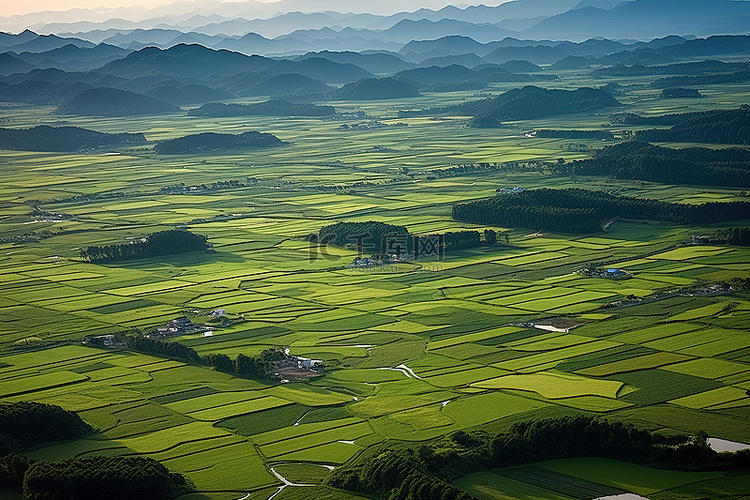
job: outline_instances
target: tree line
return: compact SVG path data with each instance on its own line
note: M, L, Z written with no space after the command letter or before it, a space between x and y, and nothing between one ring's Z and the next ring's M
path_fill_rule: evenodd
M610 175L617 178L682 185L750 187L750 151L740 148L711 149L707 148L694 148L674 149L656 146L646 142L632 141L603 148L595 153L591 159L573 161L564 165L564 169L569 173L579 175Z
M31 460L26 457L14 454L0 458L0 488L12 490L22 494L24 499L45 500L87 500L97 498L106 498L110 500L136 500L146 498L157 500L170 500L194 490L192 483L180 474L171 472L160 463L150 458L136 457L100 456L85 457L53 462Z
M10 404L0 404L0 456L47 443L73 439L85 436L91 433L94 429L82 420L76 413L65 410L59 406L24 401Z
M204 235L195 234L182 230L168 230L150 234L143 238L129 243L104 246L90 246L80 252L81 258L90 262L110 262L128 260L199 251L210 250L212 246Z
M535 190L527 190L520 193L499 194L494 197L453 206L452 216L456 220L481 224L542 229L552 228L557 231L572 233L587 233L601 231L601 221L618 217L629 219L641 219L673 222L683 224L698 225L750 218L750 202L717 203L713 202L695 205L672 203L656 200L613 195L608 193L578 189L568 189L560 190L543 188Z
M580 415L521 422L514 424L509 431L493 435L481 430L471 432L459 431L432 444L414 448L388 449L354 466L338 468L329 475L326 481L330 486L395 500L470 499L468 494L449 486L451 481L479 470L520 465L545 460L582 457L599 457L620 460L658 468L699 471L736 469L750 467L750 451L746 450L734 453L717 453L708 446L706 432L700 432L693 436L667 436L637 429L633 426L594 417Z
M240 353L234 361L226 355L213 353L203 356L199 355L194 349L178 342L168 342L154 339L138 334L116 334L114 340L115 344L123 345L127 348L137 352L209 367L214 369L237 377L258 380L270 380L274 378L275 369L280 361L290 357L284 350L275 348L263 350L258 356L246 356Z
M610 140L615 138L612 132L604 130L564 130L542 129L532 131L532 136L540 138L552 138L575 139L601 139Z

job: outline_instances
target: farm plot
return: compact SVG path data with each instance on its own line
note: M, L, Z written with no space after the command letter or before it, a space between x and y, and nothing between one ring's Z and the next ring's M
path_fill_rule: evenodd
M615 399L619 390L624 385L619 381L594 379L558 372L540 372L542 373L515 375L508 375L485 381L474 383L472 387L487 389L511 389L535 392L549 399L567 398L578 396L600 396Z

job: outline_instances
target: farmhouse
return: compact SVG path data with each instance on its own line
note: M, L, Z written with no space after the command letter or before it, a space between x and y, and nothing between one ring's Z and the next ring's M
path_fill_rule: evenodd
M188 334L188 333L203 332L210 330L206 325L198 324L194 324L189 318L182 316L156 328L156 330L147 335L151 338L166 338Z

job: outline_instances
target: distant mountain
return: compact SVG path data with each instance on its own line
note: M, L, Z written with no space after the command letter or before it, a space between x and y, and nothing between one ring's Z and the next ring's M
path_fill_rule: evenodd
M440 66L444 67L454 65L459 65L470 68L484 64L487 62L479 56L473 53L466 53L468 54L451 55L432 57L422 60L419 64L420 67Z
M359 100L392 99L399 98L416 97L420 95L417 87L410 83L394 78L368 78L359 81L347 84L328 95L329 99L334 100Z
M178 82L162 84L145 91L144 95L176 105L180 105L193 104L235 98L236 96L226 90L213 88L204 85L194 84L182 85Z
M145 143L146 139L142 133L121 133L113 134L103 133L77 127L52 127L43 125L27 129L10 129L0 128L0 149L31 151L46 151L65 152L74 151L85 148L93 148L102 146L140 144Z
M481 75L463 66L457 65L452 65L445 67L434 66L423 68L418 68L402 71L393 76L395 78L410 83L418 88L440 83L455 83L470 80L478 80L482 79Z
M511 60L498 65L502 68L512 73L531 73L543 71L541 67L528 61L524 60Z
M570 55L552 64L549 68L551 70L573 70L590 69L590 65L592 61L585 57L581 56L576 56Z
M750 2L725 0L634 0L629 2L625 2L609 10L593 7L586 7L569 11L547 18L532 28L523 32L524 36L574 40L600 36L615 38L648 39L670 34L689 35L710 35L718 33L748 33L750 25Z
M179 107L161 100L156 99L128 91L101 87L86 90L60 105L56 110L56 114L67 115L104 116L121 116L169 113L181 111Z
M277 75L271 76L252 85L244 89L238 91L238 95L243 96L285 96L317 94L323 94L331 91L332 87L319 80L314 79L300 74L291 73Z
M298 61L291 61L283 59L277 61L271 66L266 69L266 71L273 74L294 73L302 74L311 78L317 79L327 83L346 83L373 76L371 73L356 65L349 63L337 63L321 57L313 57Z
M25 73L36 67L23 60L16 56L6 52L1 54L0 55L0 74L5 75L9 75L15 73Z
M429 54L437 56L453 55L471 53L482 55L491 51L485 45L467 36L452 35L434 39L412 40L402 47L398 52L408 58L418 58L418 55Z
M70 43L60 47L42 52L21 52L17 57L34 66L41 68L56 68L68 71L83 71L97 68L113 60L125 57L130 51L110 45L100 44L91 48L81 47Z
M374 74L389 74L413 67L412 63L407 62L396 54L383 52L365 53L361 53L349 51L336 52L332 51L321 51L308 53L293 59L296 61L306 60L312 58L324 58L337 63L352 64L360 67Z
M257 55L250 56L225 50L214 50L198 45L184 45L180 44L165 50L154 48L146 48L130 54L124 58L104 65L99 71L119 76L132 78L140 76L160 74L177 77L190 77L202 80L216 80L222 77L244 72L265 72L271 74L298 73L330 83L345 83L373 75L367 71L352 64L341 64L322 58L311 58L299 61L277 60Z
M132 53L122 59L110 62L98 70L102 72L127 78L150 75L164 75L182 77L186 76L205 80L220 75L228 75L245 71L260 71L274 64L273 60L260 56L249 56L225 50L218 51L198 45L177 45L165 50L153 47L146 48Z
M254 131L248 131L237 135L216 133L210 132L190 135L175 139L162 141L155 145L154 150L161 154L174 154L208 152L234 149L238 150L264 148L279 146L285 144L273 134Z
M193 109L188 111L188 116L228 117L241 116L327 116L335 114L335 109L331 106L320 106L307 103L293 103L289 101L280 99L272 99L264 102L249 104L233 104L211 103L205 104L199 108Z

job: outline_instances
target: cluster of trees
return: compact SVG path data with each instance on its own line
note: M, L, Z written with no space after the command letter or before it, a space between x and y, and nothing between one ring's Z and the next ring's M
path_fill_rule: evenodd
M724 243L729 245L742 246L750 246L750 227L743 227L741 228L729 228L721 230L711 237L710 239L712 243Z
M170 500L194 490L193 486L182 474L172 473L160 463L150 458L134 457L115 457L99 456L79 458L55 462L33 461L25 457L13 454L0 458L0 488L21 492L24 498L39 500L86 500L96 498L106 498L112 500L135 500L145 498L157 500Z
M122 145L141 144L146 142L145 136L141 133L121 133L109 134L72 126L56 127L42 125L27 129L12 129L0 128L0 149L11 150L68 152L86 148L93 148L111 145Z
M563 130L539 129L532 133L535 137L544 138L582 139L601 139L610 140L614 138L614 136L611 132L604 130Z
M661 98L700 98L704 96L696 89L693 89L678 87L676 88L668 88L663 90L661 94Z
M312 234L308 236L308 240L339 246L353 245L362 252L373 254L404 254L424 251L414 247L419 244L417 238L409 233L405 226L393 225L376 221L365 222L342 222L323 227L318 235ZM493 230L485 230L483 234L477 230L462 231L428 235L418 237L422 240L431 239L429 247L442 256L442 251L446 251L477 247L483 244L492 245L497 244L497 233Z
M481 245L481 237L479 231L475 231L467 230L468 231L448 232L442 234L443 246L446 251L477 247ZM496 243L496 234L493 234L494 240Z
M470 500L474 498L465 492L454 487L444 480L430 473L425 465L415 460L407 451L399 450L387 450L365 462L361 467L349 469L337 468L326 479L327 484L337 488L364 493L391 500Z
M114 343L122 345L134 351L160 357L173 359L193 364L203 365L228 374L243 378L268 380L273 379L275 370L279 362L290 357L284 350L273 348L262 351L258 356L247 356L240 354L233 360L224 354L210 354L203 356L199 355L194 349L178 342L168 342L157 340L138 334L121 334L116 336Z
M228 181L217 181L210 184L187 185L183 183L177 185L165 186L160 188L160 192L166 194L177 194L188 193L192 191L214 191L230 189L234 189L246 186L248 185L238 180L230 180Z
M616 459L654 467L682 470L724 470L747 467L750 463L750 451L746 450L731 454L718 454L707 445L707 433L701 431L695 436L666 436L637 429L633 426L588 416L568 416L564 417L527 421L514 424L508 432L492 435L481 430L472 432L459 431L433 444L410 449L387 450L353 467L336 469L326 480L332 486L353 491L373 493L380 498L419 500L440 498L471 499L466 493L449 488L448 482L479 469L513 466L545 460L581 457L598 457Z
M746 145L750 143L750 106L745 106L734 110L715 110L699 113L682 114L684 119L675 124L668 130L653 129L636 132L636 139L643 141L664 142L690 142L740 144ZM676 118L682 115L671 115Z
M187 114L191 116L222 117L247 116L312 116L316 117L323 116L330 116L336 113L334 107L327 105L316 105L309 103L295 103L282 99L270 99L270 100L258 103L246 104L236 104L208 103L194 109L189 110Z
M150 234L143 239L135 240L131 243L102 246L93 246L81 250L81 258L93 262L110 262L154 257L159 256L208 250L212 248L206 236L195 234L181 230L168 230Z
M499 194L494 197L453 206L453 216L455 220L481 224L535 228L553 228L557 231L573 233L600 232L602 220L616 218L656 220L695 225L746 219L750 217L750 203L744 202L717 203L713 202L700 205L679 204L647 199L612 195L607 193L580 189L559 190L543 188L519 193Z
M275 147L285 143L273 134L254 131L247 131L240 134L227 134L208 132L190 135L160 142L154 146L154 151L161 154L178 154L192 152L205 152L232 149L249 149Z
M226 354L211 354L201 357L202 364L213 368L219 371L242 378L268 380L273 379L279 362L290 357L281 349L271 348L263 351L257 356L246 356L240 353L235 360L231 360Z
M74 439L90 434L94 429L83 421L76 413L65 410L58 406L32 402L18 402L10 404L0 404L0 456L13 452L51 442Z
M631 141L603 148L595 153L591 159L575 161L565 166L569 173L581 175L609 175L619 178L683 185L750 187L750 151L740 148L711 149L707 148L694 148L674 149L656 146L645 142Z
M404 245L408 245L409 233L405 226L388 224L378 221L368 221L364 222L341 222L325 226L321 229L317 236L313 234L308 237L312 241L344 247L348 245L352 245L367 253L379 253L387 250L388 242L403 241Z

